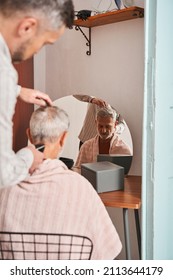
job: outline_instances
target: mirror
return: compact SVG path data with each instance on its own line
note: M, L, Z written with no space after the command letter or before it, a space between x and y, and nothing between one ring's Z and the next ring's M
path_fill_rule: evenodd
M80 101L72 96L66 96L62 98L58 99L53 102L55 106L57 106L63 109L68 113L70 120L70 127L68 135L61 157L70 158L74 160L75 163L76 161L79 150L79 142L80 142L78 137L83 126L83 125L88 108L88 106L92 105L92 104L85 102ZM130 148L133 155L133 146L131 134L127 125L126 121L124 119L124 129L122 133L118 134L119 138L123 140ZM93 124L95 127L95 122Z

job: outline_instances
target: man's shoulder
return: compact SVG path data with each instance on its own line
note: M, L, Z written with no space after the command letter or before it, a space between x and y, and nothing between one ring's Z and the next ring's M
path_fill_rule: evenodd
M125 142L120 138L122 137L119 137L116 133L113 137L113 143L118 145L119 144L125 144Z
M117 137L114 137L112 144L112 145L113 150L114 148L118 148L121 150L118 152L122 153L129 154L131 155L132 153L130 148L119 136L115 136Z
M87 147L91 145L97 141L98 136L96 136L84 142L85 143L81 146L86 147Z
M82 185L83 185L87 186L86 185L90 187L91 185L89 181L83 176L79 173L72 170L67 170L69 171L65 174L64 172L64 175L70 178L71 178L71 180L75 181Z

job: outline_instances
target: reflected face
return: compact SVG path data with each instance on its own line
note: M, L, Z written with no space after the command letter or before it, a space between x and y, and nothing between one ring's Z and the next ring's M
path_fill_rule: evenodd
M19 62L27 59L31 57L39 51L44 45L48 44L52 44L64 33L65 27L66 26L62 26L61 28L56 31L43 31L38 34L36 34L31 38L26 41L21 43L16 50L15 49L12 55L12 60L15 64L15 62Z
M115 121L110 117L98 117L96 121L97 129L99 135L101 139L105 140L111 137L115 130Z

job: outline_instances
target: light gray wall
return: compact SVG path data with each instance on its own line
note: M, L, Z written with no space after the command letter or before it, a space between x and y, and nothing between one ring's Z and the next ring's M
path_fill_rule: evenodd
M87 48L85 39L80 31L72 30L66 30L65 34L52 46L47 46L43 52L35 56L35 88L41 89L41 81L45 82L45 90L51 97L54 100L64 96L80 93L98 96L106 100L123 115L131 132L133 141L134 157L132 166L130 172L135 175L141 175L142 139L143 94L144 74L144 19L141 18L93 28L91 32L92 40L92 53L90 57L86 55ZM93 1L75 0L75 10L86 9L92 9ZM134 251L133 258L137 258L138 254ZM88 35L88 28L83 29ZM45 64L45 72L41 69ZM45 57L44 63L40 56Z

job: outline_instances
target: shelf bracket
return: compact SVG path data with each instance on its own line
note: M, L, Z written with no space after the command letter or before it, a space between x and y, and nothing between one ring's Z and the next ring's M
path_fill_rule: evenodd
M87 37L85 33L83 31L80 26L76 25L75 28L75 30L79 31L77 30L79 30L85 38L87 42L86 45L88 46L89 50L87 51L86 52L87 55L91 55L91 27L87 28L89 29L89 37Z

